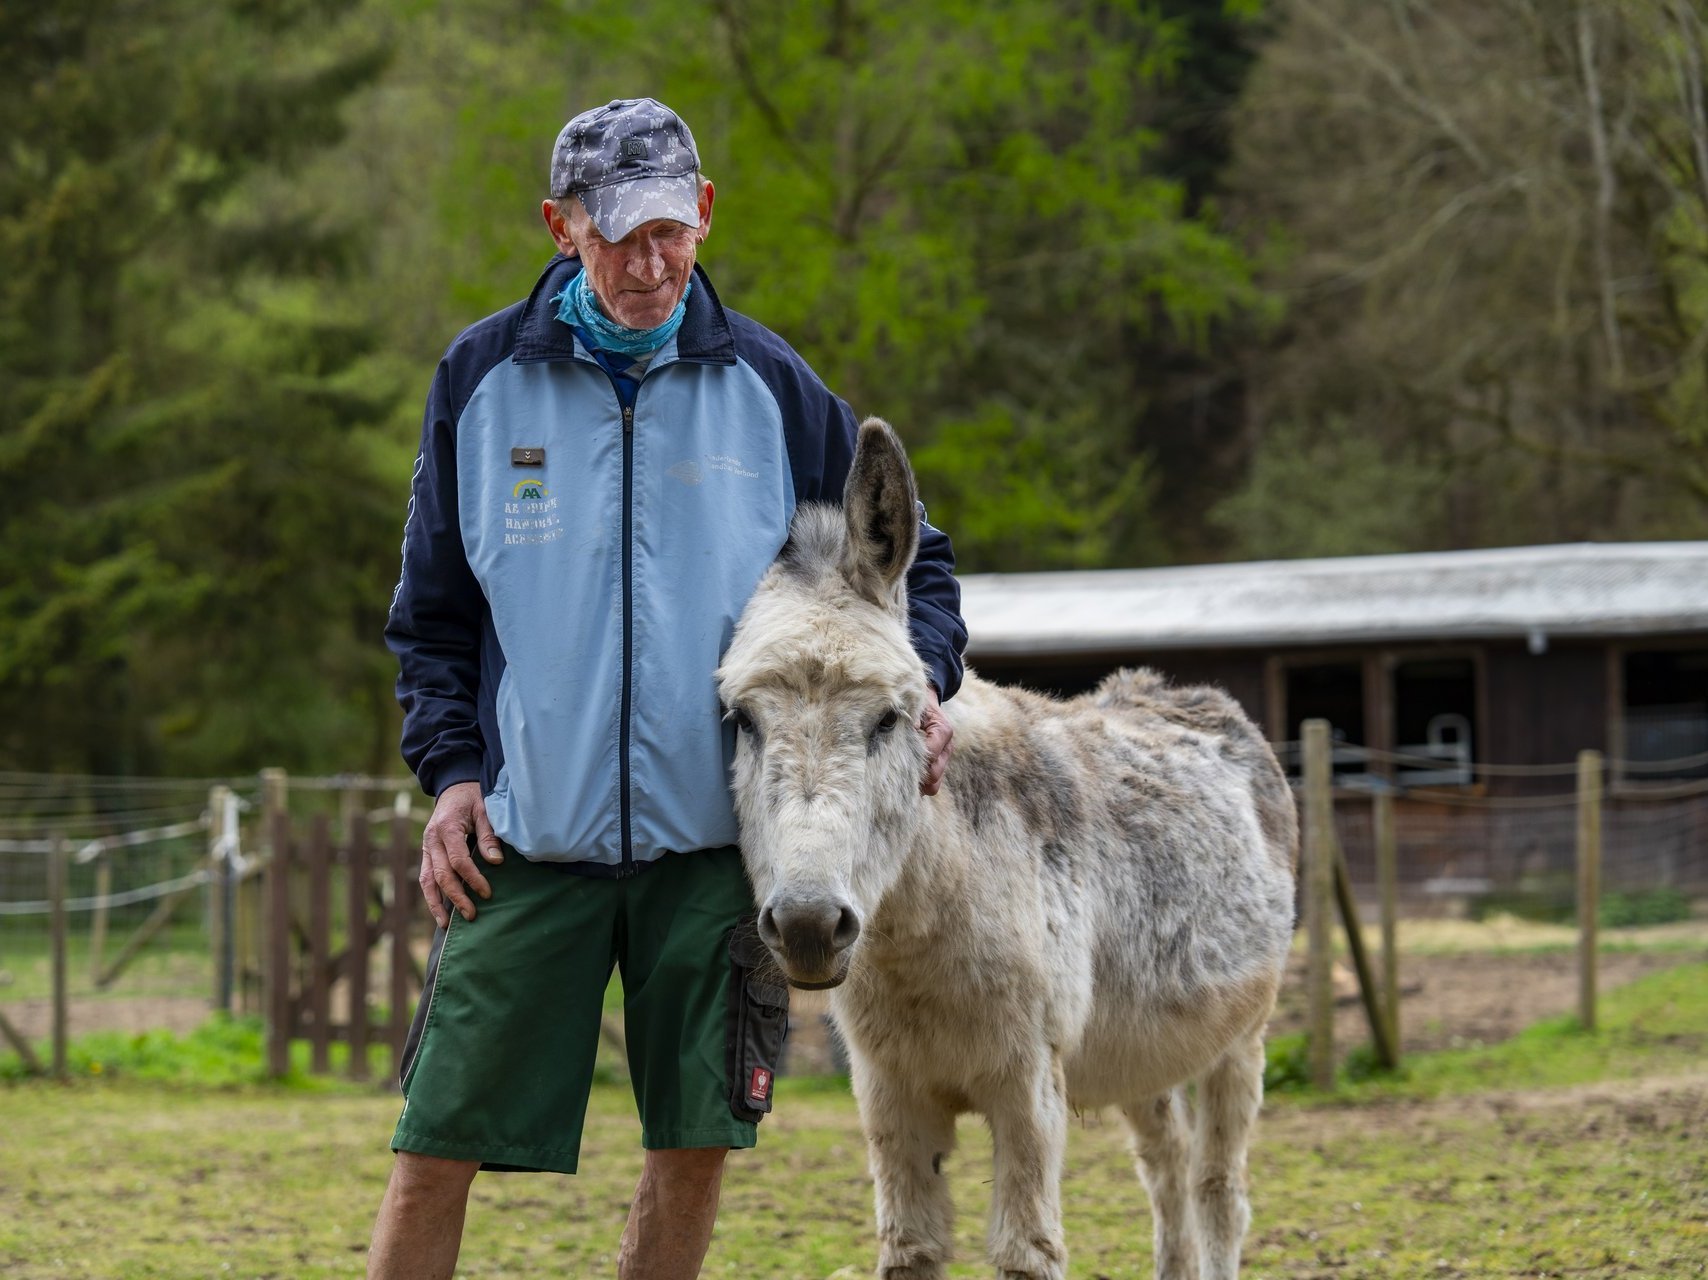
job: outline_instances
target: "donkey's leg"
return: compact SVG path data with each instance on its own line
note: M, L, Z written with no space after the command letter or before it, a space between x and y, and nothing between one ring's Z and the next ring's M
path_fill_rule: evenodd
M1202 1254L1202 1280L1237 1280L1242 1242L1251 1218L1247 1189L1247 1150L1261 1103L1265 1061L1261 1030L1239 1040L1199 1081L1196 1136L1192 1165L1192 1181Z
M1197 1249L1193 1234L1193 1214L1188 1185L1190 1140L1183 1089L1175 1089L1123 1109L1131 1131L1138 1174L1148 1193L1153 1217L1156 1280L1198 1280Z
M869 1148L879 1242L878 1276L883 1280L938 1280L945 1275L953 1237L953 1206L941 1163L955 1145L954 1112L854 1059L854 1084Z
M1066 1274L1066 1253L1061 1224L1060 1183L1068 1120L1065 1080L1059 1060L1053 1054L1025 1076L1010 1094L989 1100L988 1115L994 1147L994 1184L988 1242L990 1260L1003 1280L1061 1280Z

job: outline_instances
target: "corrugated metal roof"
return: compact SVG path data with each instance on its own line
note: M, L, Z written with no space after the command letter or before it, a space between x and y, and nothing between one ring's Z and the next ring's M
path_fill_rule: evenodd
M1569 545L1122 570L971 575L961 578L970 657L1122 650L1272 646L1456 638L1482 639L1675 633L1708 630L1708 541Z

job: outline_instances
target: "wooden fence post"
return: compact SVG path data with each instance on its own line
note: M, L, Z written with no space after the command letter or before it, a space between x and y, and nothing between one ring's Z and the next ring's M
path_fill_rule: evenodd
M214 974L212 1005L215 1010L230 1014L232 1005L230 959L234 923L231 910L232 871L229 848L226 839L226 816L230 789L222 784L210 788L208 798L208 846L210 909L210 948Z
M366 814L358 808L352 813L347 831L346 966L348 998L347 1035L349 1050L348 1073L352 1080L366 1080L368 1076L368 1017L369 953L368 906L371 882L369 825Z
M1309 1059L1313 1083L1320 1089L1332 1089L1334 1082L1332 959L1332 921L1334 885L1334 862L1332 776L1328 721L1314 718L1303 723L1304 857L1305 885L1304 910L1309 946L1307 970Z
M330 1050L331 870L329 818L323 813L315 815L306 862L308 885L308 982L303 997L310 1016L311 1070L318 1073L330 1072Z
M101 971L109 920L108 899L111 893L112 871L110 856L102 851L96 862L95 896L97 900L91 913L88 962L91 982L96 982Z
M266 957L263 982L266 1025L267 1071L274 1079L284 1076L289 1068L291 957L290 940L290 843L289 816L281 810L272 813L269 834L270 854L265 874L266 932Z
M1357 905L1343 851L1332 828L1334 864L1334 889L1346 935L1349 953L1357 976L1360 996L1370 1030L1378 1062L1387 1069L1396 1069L1399 1064L1397 1046L1392 1039L1390 1022L1380 1003L1374 974L1366 951Z
M1397 846L1394 822L1393 796L1388 790L1380 790L1373 797L1372 823L1378 888L1383 968L1383 1004L1389 1024L1389 1036L1396 1054L1400 1052L1401 1030L1397 940Z
M70 846L63 836L56 835L51 842L49 869L49 893L51 918L52 1070L54 1077L64 1081L68 1076L67 923L66 899L68 870L71 853Z
M262 872L253 878L249 907L252 928L250 933L252 972L257 980L259 1011L264 1019L270 1017L269 990L270 921L268 892L271 882L268 868L272 856L276 819L288 811L288 774L282 768L265 768L259 773L261 813L257 827L259 834L258 845L265 865Z
M1602 840L1602 755L1598 751L1586 750L1579 753L1577 779L1577 883L1579 987L1578 1011L1580 1023L1585 1030L1595 1031L1597 1023L1597 940Z
M409 977L411 968L410 941L410 923L414 914L414 894L417 889L411 858L412 851L406 814L394 813L390 821L390 836L387 859L392 891L390 922L389 1040L392 1053L392 1069L395 1074L400 1070L410 1022Z

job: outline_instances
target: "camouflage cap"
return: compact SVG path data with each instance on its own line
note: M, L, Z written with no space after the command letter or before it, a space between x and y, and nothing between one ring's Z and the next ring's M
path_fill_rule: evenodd
M609 241L619 241L638 225L654 219L669 218L695 227L699 226L697 173L700 165L694 140L685 123L669 108L651 98L617 100L577 115L564 126L554 145L550 169L551 197L579 196L599 231Z

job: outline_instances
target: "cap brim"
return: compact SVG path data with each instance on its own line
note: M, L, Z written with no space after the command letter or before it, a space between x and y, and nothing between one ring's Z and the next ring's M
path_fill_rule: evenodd
M582 191L579 195L594 224L607 241L620 241L636 227L655 219L671 219L695 228L699 226L698 187L693 174L676 176L651 176Z

